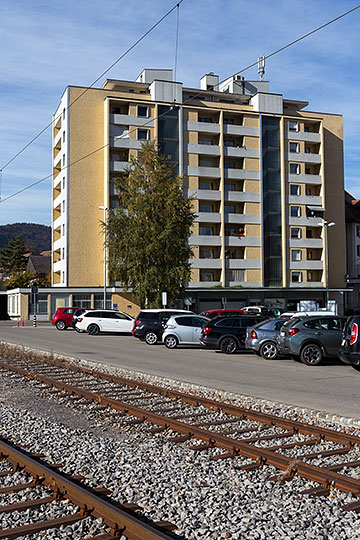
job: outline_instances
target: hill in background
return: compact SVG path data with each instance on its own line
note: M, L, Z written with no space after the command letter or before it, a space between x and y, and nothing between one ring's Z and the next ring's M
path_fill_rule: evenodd
M28 250L34 253L51 250L51 227L49 226L31 223L14 223L12 224L4 225L0 226L0 248L5 247L7 244L9 239L17 235L21 236Z

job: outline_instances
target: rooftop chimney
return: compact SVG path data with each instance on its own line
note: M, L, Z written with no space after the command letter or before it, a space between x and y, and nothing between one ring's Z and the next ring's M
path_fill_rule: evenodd
M215 73L211 72L202 77L200 81L200 88L203 90L212 90L219 91L218 85L219 81L219 76L214 74Z

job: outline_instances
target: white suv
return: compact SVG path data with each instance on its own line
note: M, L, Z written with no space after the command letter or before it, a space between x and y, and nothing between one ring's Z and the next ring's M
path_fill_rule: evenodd
M91 310L84 313L77 319L76 328L80 331L85 331L92 335L96 335L102 332L107 332L130 333L134 322L134 318L120 311L108 310Z
M162 340L166 347L170 349L174 349L179 345L202 345L200 341L202 327L211 319L198 315L191 314L187 315L172 315L166 324L162 338Z

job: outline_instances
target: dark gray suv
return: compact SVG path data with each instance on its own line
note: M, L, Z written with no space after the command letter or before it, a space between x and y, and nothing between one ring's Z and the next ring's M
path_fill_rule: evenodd
M310 366L315 366L320 364L324 357L338 357L340 347L342 338L342 330L346 320L344 317L334 316L318 316L293 317L283 325L278 338L278 347L281 354L289 355L295 359L299 359L304 363Z

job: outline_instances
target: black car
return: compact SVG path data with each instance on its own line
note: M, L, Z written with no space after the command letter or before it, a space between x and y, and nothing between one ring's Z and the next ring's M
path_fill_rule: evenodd
M194 313L187 310L173 309L144 309L139 313L134 322L132 333L134 337L144 340L148 345L153 345L162 340L162 335L164 331L164 326L172 315L178 315L192 314Z
M202 330L200 341L205 347L213 349L219 349L223 352L229 354L235 353L239 349L245 349L246 328L266 319L262 315L253 316L241 315L243 316L225 317L218 317L210 321L206 324Z
M360 325L360 316L358 315L356 316L352 316L348 318L344 327L342 335L342 340L340 349L339 354L340 359L346 364L350 364L358 371L360 371L360 337L359 333Z

